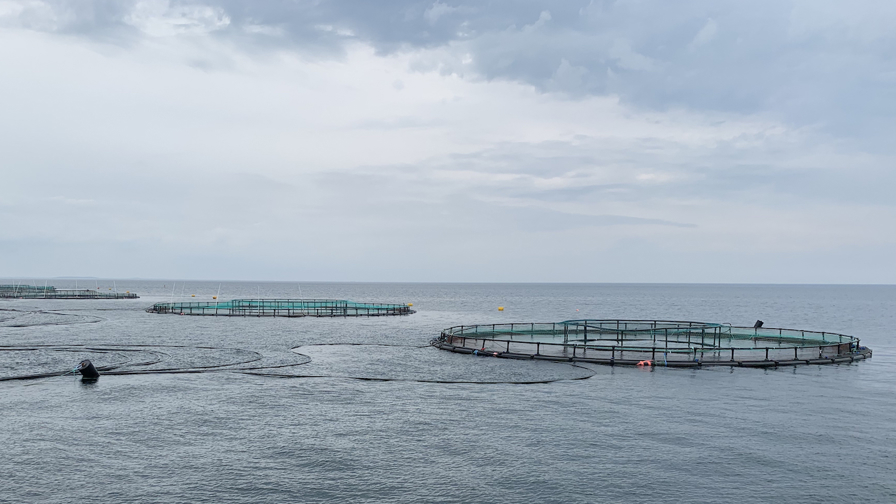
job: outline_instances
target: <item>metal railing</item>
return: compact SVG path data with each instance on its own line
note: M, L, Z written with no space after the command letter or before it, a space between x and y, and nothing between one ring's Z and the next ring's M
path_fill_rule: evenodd
M187 315L222 316L293 317L333 317L406 315L415 313L408 305L376 303L361 303L343 300L315 299L238 299L228 301L214 302L158 303L149 308L146 312Z
M691 365L714 364L743 365L755 364L768 365L803 362L826 363L839 360L870 357L871 351L861 346L859 338L837 333L778 328L756 328L686 321L628 320L578 320L555 323L520 323L456 326L443 330L433 344L443 349L507 357L589 361L614 364L654 363L658 365Z
M21 285L16 288L11 290L5 289L0 289L0 298L33 299L136 299L140 297L136 294L128 292L123 293L117 292L104 292L86 289L57 289L53 287L35 287L23 288Z

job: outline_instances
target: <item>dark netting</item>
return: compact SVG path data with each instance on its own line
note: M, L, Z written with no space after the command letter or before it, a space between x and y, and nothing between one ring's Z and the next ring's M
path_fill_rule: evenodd
M767 367L782 365L842 363L871 357L871 350L860 345L859 338L837 333L775 328L745 327L699 322L647 320L574 320L556 323L523 323L458 326L443 330L431 344L442 349L461 353L510 358L589 362L605 364L682 366L723 365Z
M407 315L414 313L409 304L360 303L342 300L312 299L238 299L227 301L176 303L157 303L147 310L148 312L187 315L224 316L319 317L378 316Z
M58 289L53 286L15 285L0 285L0 298L31 299L137 299L138 295L128 292L102 292L98 290L84 289Z

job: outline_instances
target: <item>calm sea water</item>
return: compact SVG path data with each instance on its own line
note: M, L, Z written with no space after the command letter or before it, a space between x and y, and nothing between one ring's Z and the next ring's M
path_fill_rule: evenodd
M93 386L71 377L0 382L0 502L658 502L896 502L896 286L360 284L220 283L221 297L314 297L415 304L416 314L406 317L323 319L212 318L146 314L143 309L155 302L182 299L209 301L219 288L219 282L145 282L118 280L116 288L139 293L142 299L110 301L0 300L0 377L68 370L83 358L153 373L103 377ZM461 323L548 322L582 318L670 318L749 325L761 318L769 326L832 331L855 335L875 351L871 360L848 365L762 369L636 369L480 358L439 351L427 345L440 329ZM206 371L193 374L166 374L165 369ZM551 381L523 386L519 381ZM102 291L113 282L100 280ZM75 283L56 281L57 288Z

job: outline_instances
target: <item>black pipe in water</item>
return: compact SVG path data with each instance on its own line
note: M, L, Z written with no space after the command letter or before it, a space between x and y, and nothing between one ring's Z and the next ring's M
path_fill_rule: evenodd
M82 360L76 369L81 373L82 377L82 381L95 381L99 378L100 374L90 360Z

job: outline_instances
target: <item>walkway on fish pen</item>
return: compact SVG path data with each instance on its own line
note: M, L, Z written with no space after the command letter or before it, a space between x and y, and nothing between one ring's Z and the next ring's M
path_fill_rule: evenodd
M522 323L456 326L443 330L438 338L432 340L432 345L452 352L504 358L581 362L615 365L694 367L714 365L756 367L769 367L793 365L847 363L872 357L872 350L860 345L859 338L837 333L778 328L744 327L701 322L648 320L614 320L577 320L554 323Z
M158 303L146 310L151 313L209 316L246 316L269 317L360 317L389 316L408 315L416 312L407 304L361 303L343 300L317 299L235 299L235 300L215 302Z
M57 289L51 286L7 285L0 285L0 298L29 299L136 299L140 297L133 293L127 292L123 293L117 292L104 292L96 290L84 289Z

